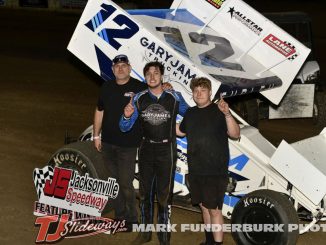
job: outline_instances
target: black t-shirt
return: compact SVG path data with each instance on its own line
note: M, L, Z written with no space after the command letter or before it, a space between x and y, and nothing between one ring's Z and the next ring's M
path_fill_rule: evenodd
M123 113L125 107L130 101L130 96L131 92L135 94L144 90L147 89L147 84L139 81L131 77L127 83L123 85L119 85L114 81L109 81L104 83L101 88L98 102L97 107L99 111L105 110L104 111L102 123L102 141L111 144L119 146L130 147L138 147L140 143L141 137L140 127L138 121L136 121L134 127L128 132L124 133L120 131L119 125L119 121Z
M216 104L212 103L204 108L199 108L196 106L189 109L187 111L180 126L180 130L186 134L188 143L187 150L189 170L189 174L200 175L213 175L226 176L228 169L229 153L227 127L225 117L223 113L218 108Z

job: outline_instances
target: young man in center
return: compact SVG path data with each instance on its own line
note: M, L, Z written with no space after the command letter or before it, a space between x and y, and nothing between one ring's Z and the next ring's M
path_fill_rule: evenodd
M173 91L163 91L162 82L164 71L164 66L158 62L150 62L145 65L143 71L148 87L148 89L135 95L124 109L124 114L120 122L120 129L124 132L128 132L139 118L142 131L143 140L139 149L139 162L138 160L139 171L141 224L149 225L153 223L154 198L156 193L158 205L158 223L165 225L165 231L156 233L161 245L166 245L170 244L170 233L169 231L171 208L174 174L176 163L176 118L177 114L183 115L188 107L180 93ZM134 245L146 243L151 240L151 232L141 232L132 244Z
M221 97L217 105L211 101L212 92L210 79L202 78L194 78L191 82L190 86L196 106L188 109L180 125L177 125L177 136L187 136L188 145L187 150L189 173L189 181L191 198L194 205L199 205L202 211L203 221L208 228L214 225L223 225L222 206L225 193L228 181L228 169L229 155L228 138L237 139L241 136L239 126L230 112L228 104ZM222 244L223 238L223 230L215 232L205 232L206 238L205 245Z

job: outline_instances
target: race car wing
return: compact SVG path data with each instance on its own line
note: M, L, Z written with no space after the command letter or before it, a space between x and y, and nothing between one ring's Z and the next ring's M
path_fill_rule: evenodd
M243 24L237 16L245 17L250 15L245 12L241 15L237 10L231 14L228 10L229 6L237 6L244 3L239 0L218 1L224 3L224 7L216 8L207 1L201 0L197 1L194 8L194 2L189 0L179 1L178 5L171 9L159 10L131 10L127 12L111 1L104 1L94 0L88 2L69 44L68 49L104 79L108 80L114 77L111 68L113 58L118 54L128 54L132 68L132 76L144 81L142 70L147 61L157 60L165 64L165 80L171 83L176 90L182 92L188 104L193 105L189 86L192 78L202 76L209 78L212 82L212 90L217 98L221 92L224 96L232 96L265 90L277 87L283 91L291 82L310 51L246 4L244 6L254 13L256 30ZM277 96L269 98L273 103L277 104L282 96L277 92ZM204 16L203 12L209 14L214 16ZM263 94L269 97L268 91ZM175 0L171 7L177 4ZM295 43L295 49L290 42ZM260 19L264 24L259 24Z

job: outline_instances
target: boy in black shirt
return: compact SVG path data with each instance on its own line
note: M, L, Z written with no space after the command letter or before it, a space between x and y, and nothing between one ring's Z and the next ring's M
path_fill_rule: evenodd
M225 190L226 190L227 182L229 156L228 137L235 138L239 138L240 134L239 126L231 114L227 103L221 98L217 105L211 102L211 97L212 93L211 88L211 82L206 78L196 78L191 81L190 87L192 90L193 96L196 106L188 109L179 127L177 127L177 136L183 136L187 135L188 145L187 149L189 172L189 179L191 198L194 205L198 204L201 208L204 222L207 226L216 225L223 225L222 207ZM206 232L206 242L202 244L222 244L223 238L223 230L211 233Z

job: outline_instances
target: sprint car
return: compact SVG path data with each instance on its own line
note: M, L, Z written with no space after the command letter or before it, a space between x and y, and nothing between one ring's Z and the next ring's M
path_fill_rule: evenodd
M258 92L275 104L279 103L307 57L310 50L298 41L241 0L216 1L206 0L193 1L189 0L175 0L170 9L156 10L137 10L125 11L111 1L91 0L87 5L68 46L68 50L81 60L105 80L113 79L113 75L111 70L112 58L121 53L128 53L132 66L132 76L144 81L141 74L144 64L151 60L158 60L165 64L166 72L165 80L171 83L175 89L181 92L189 104L193 105L189 83L193 77L204 76L209 78L212 82L213 95L230 97ZM231 232L237 244L295 244L299 234L306 231L317 222L325 219L326 184L326 170L323 162L326 157L326 128L317 136L291 144L284 141L276 148L252 126L234 112L233 114L241 125L241 139L237 141L230 140L229 183L224 199L223 215L231 220L232 224L284 224L284 232ZM107 178L105 166L100 155L93 146L92 125L79 136L78 141L63 146L49 159L49 165L71 168L98 178ZM174 205L191 209L187 184L188 167L187 162L187 138L178 138L178 156L174 187ZM310 224L302 229L289 229L290 225L299 224L299 217L311 220ZM136 170L134 184L137 190L138 184Z

